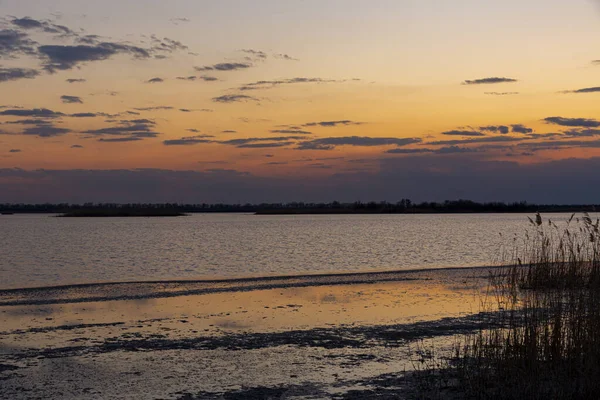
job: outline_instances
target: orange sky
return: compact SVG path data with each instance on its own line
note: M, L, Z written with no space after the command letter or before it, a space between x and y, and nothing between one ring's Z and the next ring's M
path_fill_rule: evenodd
M323 176L346 172L376 172L384 160L408 157L447 157L451 155L477 160L503 160L527 165L569 158L592 158L600 155L598 109L600 66L597 44L600 34L600 9L597 1L524 1L486 2L463 0L445 4L431 0L378 1L370 4L356 0L307 1L289 4L268 0L254 2L252 7L240 0L216 1L173 1L168 8L161 2L107 1L102 3L68 0L38 1L7 0L0 5L0 168L45 169L127 169L146 168L201 171L224 169L264 176Z

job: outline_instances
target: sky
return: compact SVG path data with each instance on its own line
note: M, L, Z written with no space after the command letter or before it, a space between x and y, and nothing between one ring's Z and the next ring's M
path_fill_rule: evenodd
M403 197L419 201L439 201L465 198L480 201L524 201L544 203L600 203L600 45L600 0L517 0L494 1L468 0L253 0L103 0L0 0L0 202L182 202L397 201Z

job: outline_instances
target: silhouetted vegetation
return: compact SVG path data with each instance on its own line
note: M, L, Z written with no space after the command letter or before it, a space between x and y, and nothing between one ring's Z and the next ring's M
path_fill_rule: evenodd
M132 208L128 207L120 207L118 208L87 208L71 210L59 215L61 217L172 217L185 216L186 214L181 212L176 209L168 208L148 208L136 207Z
M538 213L535 219L530 219L533 229L527 235L523 244L515 242L515 247L506 261L507 267L498 269L491 273L489 296L485 308L496 311L497 323L495 328L483 329L462 339L462 343L455 345L453 355L444 362L431 361L428 365L429 376L437 376L436 381L428 381L438 394L444 390L439 383L454 381L453 387L462 393L463 397L477 399L597 399L600 392L600 220L593 221L587 214L575 220L573 215L564 228L549 220L544 221Z
M289 203L231 204L216 203L186 204L174 203L152 204L141 203L136 204L96 203L74 204L65 203L53 204L0 204L0 213L75 213L79 214L84 211L99 213L103 210L110 214L127 210L132 213L136 213L141 210L162 212L166 210L182 213L254 213L262 215L279 214L406 214L433 213L524 213L547 212L594 212L600 205L548 205L530 204L526 202L505 203L499 202L479 203L467 200L460 200L440 202L430 202L414 203L408 199L403 199L395 203L389 202L363 202L343 203L335 201L328 203L315 203L293 202Z

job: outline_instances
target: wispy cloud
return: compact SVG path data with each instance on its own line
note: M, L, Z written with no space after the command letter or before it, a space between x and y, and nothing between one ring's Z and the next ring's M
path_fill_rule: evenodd
M485 92L483 93L487 95L500 96L518 95L521 93L517 92Z
M471 80L466 80L462 83L465 85L474 85L489 84L508 83L512 83L517 82L517 80L512 78L500 77L486 77L488 78L483 78Z
M404 149L400 148L387 150L386 153L395 154L423 154L427 153L440 154L450 154L471 153L480 151L476 148L461 147L453 145L453 146L444 147L437 149L426 148L408 149Z
M367 137L351 136L349 137L333 137L316 139L302 142L297 147L298 150L332 150L336 147L341 146L348 146L367 147L393 145L398 146L404 146L412 144L421 143L423 139L417 138L402 138L380 137Z
M274 56L275 58L289 61L299 61L299 59L293 57L287 54L277 53L279 54L274 54Z
M501 136L487 136L485 137L480 137L468 139L460 140L454 140L432 141L425 144L432 145L459 145L463 144L484 143L495 143L516 142L520 142L527 139L523 137Z
M251 49L242 49L240 51L250 55L251 56L255 58L261 59L265 59L268 57L266 53L262 51Z
M278 130L273 130L269 131L272 133L285 134L292 134L292 135L296 134L309 135L313 133L308 131L303 130L289 129L276 129Z
M17 80L24 79L32 79L38 76L40 73L38 70L26 68L6 68L0 67L0 82L4 82Z
M481 132L476 131L460 130L452 130L448 131L442 132L442 135L453 136L484 136L486 135Z
M65 114L59 112L44 108L24 109L18 108L20 109L8 109L0 111L0 115L8 116L25 117L55 118L64 116Z
M180 76L175 79L179 80L192 81L201 80L207 82L219 81L218 80L218 78L211 76L204 75L202 76Z
M568 93L593 93L600 92L600 87L587 87L589 88L584 88L571 91L566 92Z
M233 71L246 69L252 67L252 64L248 63L217 63L219 64L209 65L211 66L193 67L198 71Z
M485 131L494 133L507 134L509 133L510 129L508 126L500 125L498 126L485 126L478 128L482 131Z
M600 122L594 119L578 118L568 118L558 116L554 117L548 117L543 120L549 124L554 124L562 126L575 127L600 127Z
M163 140L163 144L167 146L187 146L204 143L213 143L214 141L207 138L211 137L213 136L197 135L198 136L187 137L183 137L179 139Z
M259 101L257 98L245 95L237 94L234 94L230 95L224 95L216 97L212 99L214 102L225 103L244 102L251 101Z
M306 83L332 83L347 82L344 80L336 80L330 79L316 78L296 77L296 78L277 80L265 80L249 83L244 85L239 88L241 90L251 90L268 89L273 88L277 86L284 85Z
M134 110L141 111L151 111L168 110L172 110L175 108L172 106L151 106L147 107L133 108Z
M122 136L119 138L111 138L107 139L103 138L99 139L100 141L111 142L119 142L138 141L147 138L154 138L161 134L155 131L155 127L156 123L152 120L146 119L135 119L133 120L125 120L119 121L116 125L104 128L83 131L82 133L97 136Z
M360 125L364 124L363 122L359 122L348 120L339 120L335 121L330 121L310 122L302 125L302 126L309 127L313 127L317 126L324 127L335 127L339 126Z
M83 100L80 97L76 96L66 95L62 95L61 97L61 101L66 104L83 104Z
M117 54L126 54L141 59L150 57L150 52L146 49L137 46L108 42L104 42L96 45L44 45L37 48L43 59L43 68L47 71L53 73L59 70L70 70L83 63L97 61L106 60Z
M39 20L28 17L21 18L15 18L11 20L11 24L19 28L26 30L39 30L48 33L63 36L76 36L76 33L67 27L62 25L55 24L49 21L45 20Z
M515 124L511 125L512 128L512 132L516 133L527 134L533 133L533 129L531 128L529 128L521 124Z
M0 29L0 57L7 58L13 58L19 55L35 55L37 42L29 38L29 34L12 29Z

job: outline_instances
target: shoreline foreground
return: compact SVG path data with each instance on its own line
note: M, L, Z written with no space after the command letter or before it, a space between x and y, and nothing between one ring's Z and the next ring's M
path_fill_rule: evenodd
M350 399L369 398L382 391L390 395L407 396L415 389L409 378L419 361L414 350L422 340L435 342L437 348L449 347L454 337L479 327L478 298L486 283L486 271L481 269L449 269L346 277L343 283L338 276L282 278L257 282L188 282L90 285L0 291L0 381L0 397L87 398L207 399L228 398L327 398Z

